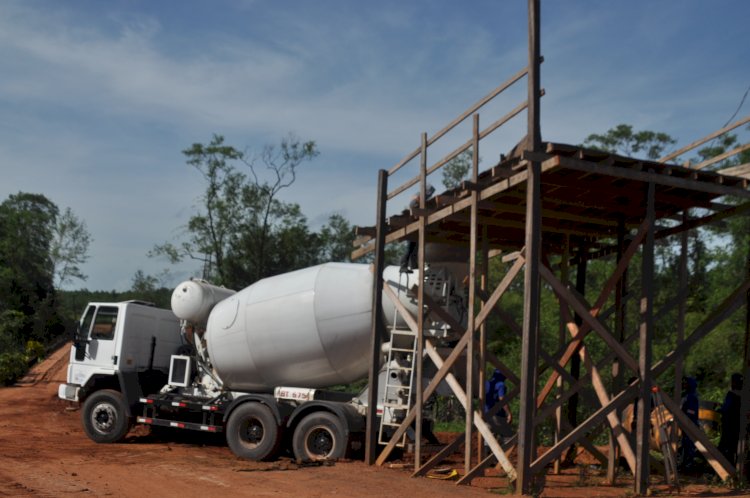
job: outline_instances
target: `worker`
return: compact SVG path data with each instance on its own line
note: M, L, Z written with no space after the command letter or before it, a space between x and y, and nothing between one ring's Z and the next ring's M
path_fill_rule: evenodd
M488 420L494 433L500 436L504 439L510 437L513 433L511 425L512 419L512 415L504 399L506 394L505 376L499 369L495 369L491 377L485 383L485 389L484 412L486 416L499 402L502 406Z
M734 465L736 464L737 448L739 437L741 405L741 392L743 384L743 376L738 373L732 373L730 383L730 389L727 393L720 409L721 415L721 436L718 448L723 455Z
M682 381L683 396L681 404L681 408L691 422L698 426L699 406L699 398L697 392L697 380L692 377L684 377ZM693 470L694 460L696 449L695 445L692 439L683 430L682 443L680 449L680 466L682 471L689 471Z
M416 268L418 264L417 257L417 242L409 240L407 245L407 249L400 261L400 273L412 273L412 269ZM408 210L414 209L419 207L420 193L416 192L412 197L410 201ZM434 193L436 188L429 184L426 186L425 197L426 201L430 199Z

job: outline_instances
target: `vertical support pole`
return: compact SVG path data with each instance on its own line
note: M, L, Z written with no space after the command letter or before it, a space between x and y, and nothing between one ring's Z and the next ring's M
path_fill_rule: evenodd
M649 182L647 193L647 208L648 232L644 241L642 261L642 287L640 307L640 321L639 371L640 385L637 425L635 493L642 496L648 493L649 470L650 409L651 383L652 385L651 372L653 325L653 300L654 250L655 196L655 183Z
M617 336L619 344L624 341L625 333L626 306L624 301L624 297L627 287L627 270L625 270L617 284L615 291L615 326L614 331ZM608 458L607 481L610 485L615 485L617 470L617 464L619 457L619 447L614 436L610 430L609 437L609 449ZM611 375L612 373L612 390L611 397L615 396L622 390L623 386L622 373L619 358L616 356L612 364ZM621 263L625 248L625 242L626 228L624 218L621 217L618 221L617 248L617 263ZM617 418L621 420L622 409L616 409Z
M565 240L565 245L560 264L561 280L566 283L569 279L570 247L570 235L566 233ZM555 409L555 430L554 441L556 445L562 437L562 427L563 413L562 404ZM558 349L562 349L565 345L567 336L567 325L562 313L560 313L559 326ZM553 473L559 476L561 468L562 457L558 457L553 463ZM563 393L563 380L562 376L558 376L556 383L557 393L557 398ZM561 302L561 306L566 305Z
M586 275L588 259L587 258L588 246L585 241L581 241L578 246L578 259L576 267L576 291L581 295L585 295ZM568 402L567 411L568 422L571 428L577 427L578 423L578 409L580 397L578 393L571 396ZM582 346L579 346L570 361L570 376L577 381L580 377L581 363L580 351ZM567 461L572 464L576 455L576 444L572 444L568 449L567 454ZM583 322L582 316L576 314L574 319L577 327L580 328Z
M478 191L473 189L471 195L469 275L468 315L467 326L472 338L467 343L466 372L466 389L465 438L465 473L468 474L472 468L471 463L472 449L474 400L475 342L475 308L476 286L476 261L478 230ZM478 161L479 155L478 151L479 139L479 114L473 114L473 130L472 183L476 185L478 176Z
M746 296L746 313L744 347L743 378L743 387L741 391L741 414L747 414L750 410L750 288ZM741 417L740 428L737 449L737 473L740 479L746 479L748 469L747 425L745 422L746 418ZM750 239L748 239L748 249L746 265L746 278L750 278ZM750 216L745 215L746 228L750 231Z
M684 341L685 331L685 317L686 313L688 264L688 240L689 230L684 230L681 234L681 250L678 271L678 282L681 298L678 304L677 329L677 347ZM673 400L679 404L681 400L681 382L683 375L684 356L679 355L675 362L674 385ZM689 220L689 212L687 209L682 212L682 222L685 226Z
M486 353L487 349L487 339L486 320L480 325L479 336L479 364L477 384L478 388L478 405L480 410L484 410L485 400L485 388L484 388L486 377L485 373L486 369L487 357ZM488 287L489 263L489 246L487 225L482 225L482 232L481 264L480 287L481 291L487 291ZM484 458L484 441L481 433L477 431L477 454L480 460ZM480 300L481 308L485 306Z
M517 493L530 495L533 491L533 476L529 470L535 454L533 421L536 404L537 343L538 337L540 293L541 288L539 270L541 251L541 166L539 162L533 161L528 164L526 208L526 226L525 239L526 257L524 281L524 312L522 342L520 404L517 469ZM535 153L541 149L541 135L539 123L540 61L540 0L528 0L529 61L528 65L527 128L528 148Z
M427 133L421 133L420 188L419 202L420 212L418 249L419 285L418 289L417 344L415 361L416 365L416 374L415 385L416 393L414 409L416 413L415 428L415 471L421 467L422 455L422 412L424 400L423 395L423 365L424 343L424 283L425 257L426 217L424 213L426 205L426 195L427 185L426 180L427 158Z
M366 432L365 461L367 465L374 465L376 457L378 428L376 427L378 395L378 386L381 352L381 345L383 337L384 323L382 308L382 296L383 282L382 275L384 267L385 226L388 174L386 170L380 170L378 176L377 216L376 221L375 250L373 268L373 280L371 338L371 358L368 376L368 405L366 415Z

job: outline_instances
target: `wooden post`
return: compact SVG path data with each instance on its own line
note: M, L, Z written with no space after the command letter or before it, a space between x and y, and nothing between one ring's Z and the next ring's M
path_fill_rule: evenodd
M643 247L642 266L642 285L640 309L640 318L639 373L640 380L638 405L635 489L636 494L644 496L648 493L649 471L650 415L650 403L652 379L651 373L653 326L653 303L654 247L655 197L655 186L654 182L649 182L647 193L647 218L649 227Z
M625 270L618 282L615 291L615 328L614 333L618 336L618 341L621 345L625 338L625 332L626 328L625 323L627 312L624 297L627 287L627 271ZM614 485L616 480L617 468L617 464L620 452L614 436L610 430L609 439L609 453L608 458L607 481L610 485ZM612 366L612 398L623 389L622 373L619 359L615 356ZM626 228L624 218L621 217L618 221L617 254L617 262L620 263L624 255ZM621 409L615 411L617 418L621 420Z
M422 132L421 143L420 172L420 186L419 205L420 209L418 251L418 266L419 284L417 296L418 304L416 354L416 377L413 388L416 388L415 404L413 409L416 413L415 430L415 469L419 469L421 465L421 449L422 431L423 385L424 323L424 296L425 242L427 218L424 213L426 205L426 194L427 186L426 179L427 157L427 134Z
M485 392L484 388L485 380L485 371L487 360L487 344L486 321L483 321L480 326L479 333L479 364L477 385L478 387L478 404L481 410L483 410L485 399ZM480 281L480 290L484 293L488 290L489 260L488 232L486 224L482 228L481 270ZM484 458L484 442L481 433L477 431L477 452L480 460ZM482 310L485 304L480 301Z
M376 221L375 250L373 268L373 283L371 333L371 358L368 376L368 404L366 416L365 462L369 465L375 464L376 455L378 427L376 427L378 395L378 380L379 373L384 324L382 308L382 297L383 281L382 276L384 265L385 226L388 174L386 170L380 170L378 176L377 216Z
M581 242L578 247L578 258L576 270L576 290L581 296L585 296L586 276L588 258L586 257L587 247L586 242ZM567 413L568 424L574 429L578 423L578 409L579 395L575 394L568 400ZM578 380L580 376L581 359L580 354L580 346L575 354L571 357L570 366L570 374L573 379ZM570 446L567 459L572 463L576 452L576 445L575 443ZM575 323L579 330L583 322L582 316L575 314Z
M533 493L533 476L531 472L531 461L535 458L534 437L535 432L533 422L536 405L536 373L540 294L541 289L539 272L541 251L541 163L532 160L527 166L528 173L527 180L525 246L526 257L524 281L524 314L522 343L520 405L517 468L517 493L529 495ZM533 152L538 152L541 148L541 135L539 123L540 59L540 0L529 0L528 7L529 55L527 129L528 149Z
M685 321L687 294L687 282L688 270L687 266L688 254L688 240L689 230L684 230L681 234L681 250L678 271L678 295L681 297L678 304L677 329L677 344L681 343L684 339L685 327ZM681 397L681 383L683 375L683 371L684 357L680 356L675 363L675 371L673 399L676 403L680 403ZM686 208L682 214L683 217L682 222L684 226L689 222L689 212Z
M560 266L561 280L567 282L569 278L570 248L570 235L568 234L565 239L565 245L561 259ZM562 404L555 409L555 428L554 441L556 445L562 439L563 420ZM559 326L558 349L562 351L565 346L567 334L567 324L562 313L560 313ZM554 460L553 465L553 474L560 474L562 457ZM557 389L557 395L558 399L563 390L563 380L562 376L558 376L556 385ZM563 306L565 304L561 301L559 305Z
M466 398L467 404L465 412L465 475L471 471L471 463L473 428L474 375L475 367L474 349L475 341L475 308L476 286L476 265L478 217L478 193L475 188L471 194L470 233L468 316L468 329L472 335L467 345L466 366ZM476 184L478 176L478 162L479 156L478 152L479 138L479 114L473 114L473 140L472 183ZM477 460L481 460L480 454Z
M746 292L746 313L744 347L743 376L743 387L741 393L741 414L747 414L750 410L750 288ZM740 419L740 429L737 448L737 475L742 479L746 478L748 462L747 429L747 422L743 415ZM750 280L750 242L749 240L746 267L746 277ZM745 215L746 226L750 229L750 216Z

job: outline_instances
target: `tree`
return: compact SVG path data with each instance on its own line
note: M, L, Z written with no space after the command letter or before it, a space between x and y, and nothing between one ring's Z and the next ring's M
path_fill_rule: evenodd
M50 256L55 221L58 213L58 207L43 195L18 192L0 204L0 310L11 309L20 311L28 317L33 316L37 303L45 299L53 290L53 266Z
M84 222L75 215L70 208L66 208L63 213L57 220L54 227L50 253L53 267L55 287L60 288L66 283L75 279L86 280L87 276L82 271L80 266L88 260L88 251L91 241L91 237Z
M446 189L451 189L459 187L471 170L473 157L473 149L468 149L461 153L445 165L442 169L443 178L442 181Z
M223 136L215 135L208 145L197 143L184 151L188 164L196 168L206 180L206 188L197 214L190 218L187 227L188 239L179 246L169 243L156 246L151 255L167 255L173 262L188 257L202 261L204 265L204 277L227 287L240 288L266 276L307 266L316 260L316 242L298 205L281 201L279 197L280 192L294 183L298 167L304 162L311 160L319 154L314 141L303 142L292 135L285 137L278 146L266 145L258 155L251 157L247 153L225 144ZM237 169L237 162L247 167L248 175Z
M666 148L676 143L676 140L666 133L646 130L634 132L632 126L627 124L620 124L602 134L591 134L585 139L583 146L630 157L636 156L640 153L644 153L648 159L655 160L662 156Z
M329 217L328 223L322 227L318 234L320 243L320 249L317 257L319 261L324 262L328 261L345 262L350 261L350 255L352 250L354 238L354 230L350 223L341 214L334 214Z

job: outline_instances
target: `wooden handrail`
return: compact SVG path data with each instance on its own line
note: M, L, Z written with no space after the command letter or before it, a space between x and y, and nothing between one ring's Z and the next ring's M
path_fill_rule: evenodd
M434 135L428 139L427 144L429 146L446 134L471 115L509 87L522 78L528 73L528 68L523 68L508 80L493 90L487 95L476 103ZM422 146L418 147L388 171L389 176L393 174L410 161L419 155Z

